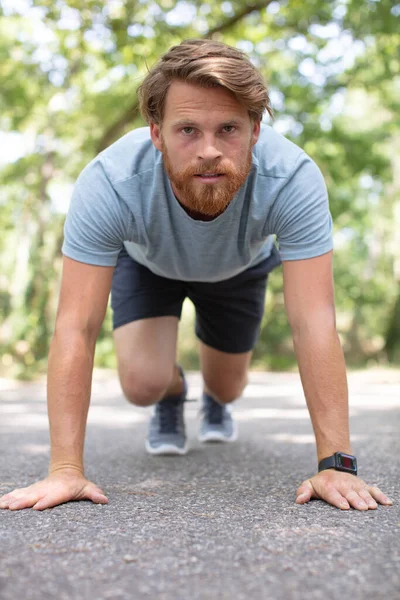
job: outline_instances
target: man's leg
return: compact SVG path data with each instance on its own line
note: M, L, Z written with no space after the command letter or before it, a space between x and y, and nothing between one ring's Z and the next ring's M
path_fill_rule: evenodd
M202 419L199 432L199 440L203 442L232 442L236 440L238 435L238 427L232 415L230 404L241 395L247 383L248 373L252 352L235 353L223 352L201 342L200 347L201 368L204 382L204 389L202 397Z
M233 354L216 350L200 341L200 360L205 392L210 395L222 404L229 403L238 398L242 393L248 381L248 371L252 355L252 351Z
M140 406L147 406L157 403L166 395L179 394L183 389L183 382L178 368L175 363L178 323L178 317L156 317L131 322L114 330L114 338L118 367L118 371L122 389L127 399L134 404Z
M186 384L183 377L183 373L175 363L178 321L177 317L156 317L133 322L117 328L114 332L114 336L121 386L127 399L134 404L140 406L155 405L149 425L145 449L151 454L186 454L188 447L184 422L183 406L186 395Z
M184 454L188 450L183 417L183 406L186 394L186 385L182 372L176 365L177 330L185 291L181 282L159 277L132 259L123 247L120 253L114 273L111 294L111 303L113 311L114 338L121 386L128 400L137 405L144 406L155 405L149 425L146 448L151 454L162 454L167 453Z
M234 441L237 436L237 427L232 417L230 403L241 395L247 381L247 374L254 346L257 340L263 314L268 273L281 261L274 250L270 257L232 278L211 284L201 283L193 283L188 286L188 294L196 308L196 334L200 341L200 355L204 381L203 404L203 417L200 427L199 440L204 441Z

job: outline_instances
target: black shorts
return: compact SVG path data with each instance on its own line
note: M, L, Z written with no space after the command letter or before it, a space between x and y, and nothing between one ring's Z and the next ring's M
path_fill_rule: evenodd
M196 312L196 322L195 331L198 338L207 345L224 352L233 353L242 353L252 350L257 340L263 315L267 280L269 272L281 263L279 254L275 247L269 257L258 264L231 278L217 282L188 282L161 277L132 259L123 247L119 255L113 276L111 295L111 304L113 311L113 329L137 320L162 316L175 316L180 319L183 301L187 297L193 302Z

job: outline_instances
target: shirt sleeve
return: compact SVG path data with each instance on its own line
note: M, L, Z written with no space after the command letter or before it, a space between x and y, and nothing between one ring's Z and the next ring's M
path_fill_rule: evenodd
M312 258L326 253L333 249L332 228L332 219L330 215L327 189L322 175L318 167L306 154L302 153L299 158L293 173L278 195L269 213L266 233L276 233L281 260L296 260Z
M64 240L61 252L66 256L75 260L89 264L103 266L116 266L118 255L124 241L132 240L134 226L132 213L113 188L100 161L95 160L84 169L76 181L64 227Z

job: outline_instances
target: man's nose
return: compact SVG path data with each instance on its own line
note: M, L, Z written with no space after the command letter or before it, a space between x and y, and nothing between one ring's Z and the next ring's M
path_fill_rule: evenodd
M218 147L217 141L215 136L204 136L200 143L198 153L198 158L204 160L215 160L221 157L222 153Z

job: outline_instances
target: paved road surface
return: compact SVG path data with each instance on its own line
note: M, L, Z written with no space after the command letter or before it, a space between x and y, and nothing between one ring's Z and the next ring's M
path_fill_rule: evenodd
M244 396L234 407L240 430L240 441L230 445L202 445L196 441L199 403L187 403L186 410L192 449L185 457L150 457L144 453L143 443L149 410L134 408L124 400L114 374L96 372L88 425L86 449L86 475L104 489L110 503L103 507L86 501L70 503L45 511L0 511L0 600L94 599L233 600L337 600L400 600L400 371L373 371L350 375L352 440L362 478L380 486L396 504L365 513L338 510L317 500L303 506L294 505L296 487L314 472L316 460L311 427L297 374L254 374ZM44 384L18 384L0 379L0 496L16 486L23 487L46 475L49 451ZM200 396L199 374L189 374L190 397Z

